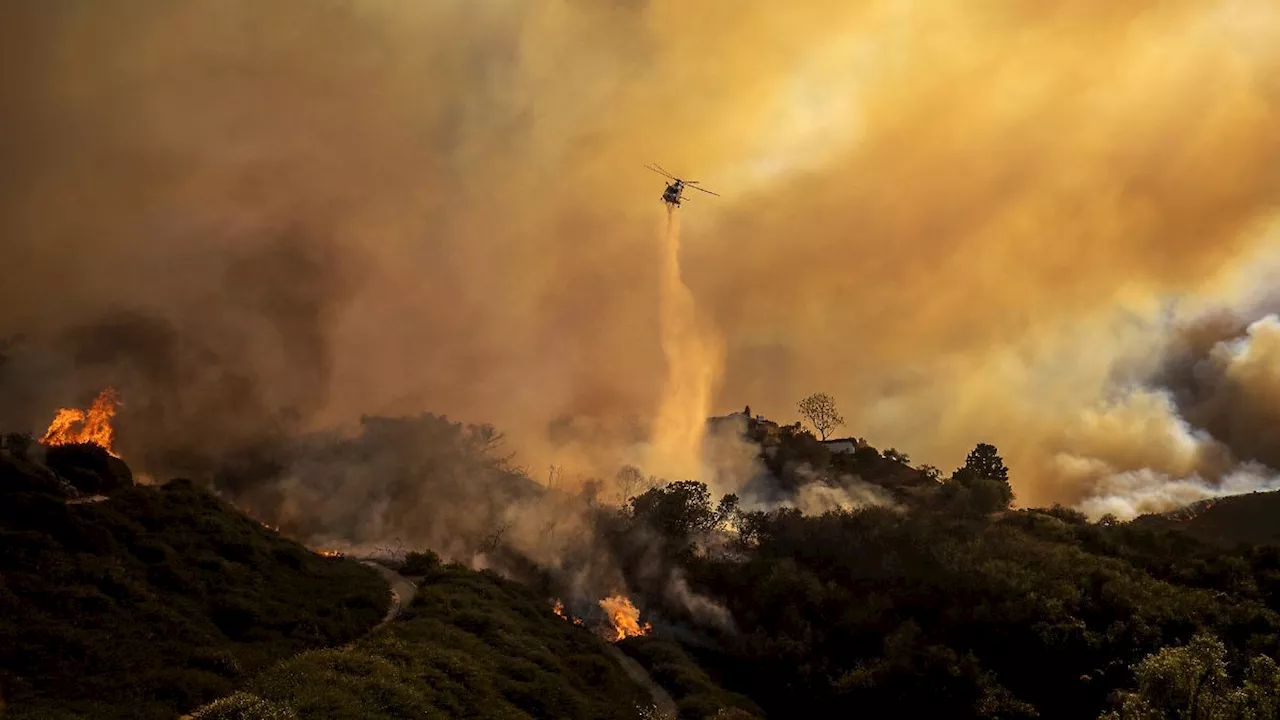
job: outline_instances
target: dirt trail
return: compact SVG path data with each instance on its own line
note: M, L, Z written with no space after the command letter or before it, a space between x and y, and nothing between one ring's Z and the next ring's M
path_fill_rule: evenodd
M678 714L678 709L672 697L660 686L656 683L645 669L635 660L628 656L615 646L610 644L606 646L606 651L615 659L630 678L648 691L659 711L660 717L675 719Z
M365 560L362 563L377 570L389 584L392 596L392 600L386 615L381 622L368 632L372 633L383 628L408 607L417 591L417 586L393 570L373 561Z
M107 496L103 495L96 495L92 496L82 497L68 499L64 502L68 505L85 504L101 502L107 500Z

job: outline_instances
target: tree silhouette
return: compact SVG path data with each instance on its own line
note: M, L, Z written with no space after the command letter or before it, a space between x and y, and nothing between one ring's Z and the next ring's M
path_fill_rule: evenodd
M819 434L822 440L826 440L831 432L836 428L844 424L844 420L837 410L834 398L824 393L815 393L800 401L797 406L802 417L810 423Z
M995 480L1008 481L1008 470L994 445L979 443L967 457L964 467L979 476Z
M980 443L969 454L964 465L953 473L946 489L952 501L979 513L986 513L1007 509L1014 499L1014 493L1008 479L1008 470L994 445Z

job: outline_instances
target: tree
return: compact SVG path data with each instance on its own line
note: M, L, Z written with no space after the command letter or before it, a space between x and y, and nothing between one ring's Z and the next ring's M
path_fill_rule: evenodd
M497 524L492 531L485 535L480 544L479 550L482 553L488 554L494 552L502 543L503 537L508 530L512 527L512 523L504 521Z
M995 446L985 443L979 443L967 457L964 467L978 476L1008 482L1008 470L999 454Z
M632 517L644 522L674 542L679 543L687 542L693 535L711 530L719 521L711 502L709 490L705 484L697 481L682 480L670 483L664 487L651 489L630 499L630 508ZM736 502L721 507L732 510Z
M1007 509L1014 499L1014 493L1008 479L1008 471L995 446L981 442L969 453L964 466L956 470L951 477L951 483L967 490L965 503L974 511L986 513Z
M887 459L900 464L908 466L910 465L910 457L905 453L900 452L894 448L890 448L884 452L884 457Z
M615 484L618 490L618 502L624 505L632 498L643 493L654 486L653 478L646 478L641 469L633 465L625 465L615 473Z
M836 428L844 424L844 420L837 410L834 398L824 393L815 393L798 402L798 410L802 417L810 423L819 434L822 440L826 440L831 432Z
M717 506L715 513L716 518L715 523L715 527L724 527L736 518L739 514L739 497L735 494L727 494L722 497Z
M1226 661L1226 649L1220 639L1200 632L1186 646L1166 647L1148 656L1132 668L1138 684L1136 692L1127 693L1118 712L1104 713L1099 720L1152 720L1160 718L1236 718L1243 720L1275 718L1280 710L1280 670L1272 659L1264 655L1253 656L1245 670L1243 686L1235 686L1230 677Z

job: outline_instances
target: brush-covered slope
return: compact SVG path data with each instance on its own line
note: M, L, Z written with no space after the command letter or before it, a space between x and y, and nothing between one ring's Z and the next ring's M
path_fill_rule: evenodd
M764 717L763 711L745 695L726 691L675 641L650 635L631 637L620 643L621 649L640 663L655 681L669 693L676 703L681 717L694 719L713 718L717 720L756 720Z
M376 624L388 607L388 586L373 570L348 560L323 558L276 534L190 482L176 481L154 489L120 482L122 464L92 446L50 453L46 465L0 453L0 684L7 720L27 717L170 718L229 692L262 667L306 649L352 641ZM101 502L67 502L77 487L110 492Z
M1280 545L1280 492L1257 492L1249 494L1205 500L1170 513L1140 518L1138 522L1154 526L1161 525L1183 531L1204 541L1230 545Z
M202 708L195 716L201 720L226 720L245 717L359 719L421 717L445 719L455 718L579 720L635 719L650 699L607 653L607 646L590 632L554 615L542 595L493 574L452 566L430 568L411 607L385 629L348 647L308 652L269 669L247 685L243 691Z

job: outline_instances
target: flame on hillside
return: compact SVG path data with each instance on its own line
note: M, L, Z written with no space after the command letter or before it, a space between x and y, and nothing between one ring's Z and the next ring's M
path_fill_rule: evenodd
M321 548L314 551L317 554L324 557L335 558L345 557L342 552L335 550Z
M583 621L579 618L566 614L563 603L558 599L554 599L552 602L552 609L555 614L563 619L571 622L576 625L582 625Z
M237 504L233 504L234 507L247 517L257 523L261 526L274 532L279 533L280 531L279 527L268 523L260 519L253 509L247 506L242 506Z
M1213 507L1218 502L1214 499L1210 499L1191 504L1173 511L1163 514L1172 520L1180 522L1192 520Z
M95 444L103 448L114 457L120 457L113 451L114 435L111 419L116 413L119 403L114 390L109 387L101 392L88 409L66 408L60 409L40 440L41 445L54 446L89 443Z
M640 624L639 619L640 612L629 599L621 595L614 595L599 601L600 608L604 609L611 624L614 637L609 638L612 642L617 642L632 636L644 635L650 632L652 628L649 623Z

